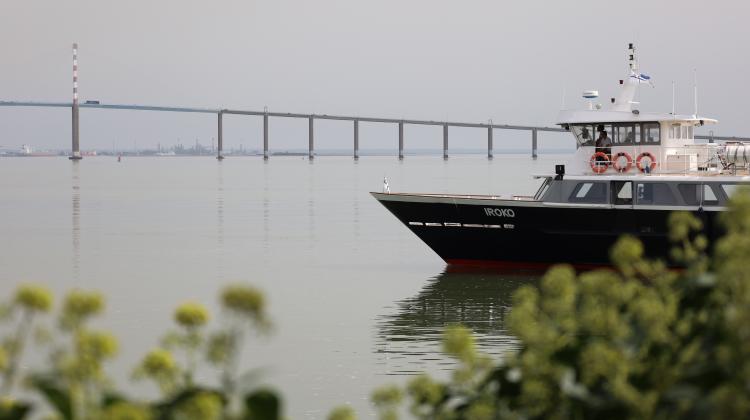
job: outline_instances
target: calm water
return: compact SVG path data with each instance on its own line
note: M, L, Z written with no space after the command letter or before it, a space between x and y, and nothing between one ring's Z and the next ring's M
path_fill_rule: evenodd
M129 382L131 368L171 325L172 308L186 300L198 300L216 310L216 294L223 284L247 280L266 291L275 328L273 336L249 340L243 359L246 369L261 368L261 381L283 390L288 418L324 419L331 407L350 402L364 419L373 415L368 402L370 390L383 383L408 381L409 376L424 370L445 377L453 364L439 352L440 330L448 322L464 322L477 333L482 350L497 357L515 345L503 324L513 290L535 278L497 273L445 273L445 264L367 193L380 190L386 175L393 191L488 193L532 193L538 184L529 174L550 171L560 156L542 156L536 162L525 156L497 156L492 162L480 157L453 157L447 162L435 157L408 157L402 163L391 157L366 157L357 162L345 157L321 157L312 163L298 157L277 157L265 162L257 158L230 158L220 163L211 158L126 158L120 164L112 157L87 158L78 164L62 158L8 158L0 160L0 291L5 297L20 280L49 284L58 295L72 288L101 289L108 297L108 314L96 324L115 331L121 340L121 354L108 370L131 394L143 396L156 391L146 384ZM200 375L213 380L215 373L207 370Z

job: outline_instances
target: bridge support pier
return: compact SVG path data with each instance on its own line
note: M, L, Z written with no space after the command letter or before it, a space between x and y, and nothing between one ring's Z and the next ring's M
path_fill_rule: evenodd
M398 154L398 158L399 160L403 160L404 156L404 124L401 120L398 124L399 138L398 149L399 147Z
M353 122L353 150L354 148L353 155L354 159L357 160L359 159L359 120L355 119Z
M223 112L219 111L217 115L218 122L217 133L217 160L224 160L223 151Z
M269 152L268 131L268 113L266 112L263 116L263 152L264 160L268 160L269 156Z
M446 160L448 159L448 146L449 132L449 128L447 124L443 124L443 159Z
M488 128L487 147L487 155L488 159L493 159L493 148L494 150L493 141L493 128L491 124Z
M537 151L538 149L538 143L537 139L538 139L537 133L537 129L532 129L532 159L536 159L538 155Z
M79 133L79 109L77 101L72 105L72 153L69 157L70 160L81 160L82 156L80 152Z
M314 159L314 119L311 115L309 118L309 129L308 138L309 142L308 149L308 157L310 160Z

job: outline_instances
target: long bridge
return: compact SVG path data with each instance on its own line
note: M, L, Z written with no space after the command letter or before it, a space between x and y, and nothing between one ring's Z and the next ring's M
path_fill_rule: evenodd
M76 105L81 108L107 109L213 114L217 115L217 159L223 159L223 115L241 115L263 117L263 155L265 160L269 158L269 118L291 118L308 120L308 158L314 158L314 120L327 120L350 121L353 126L353 156L355 160L359 158L359 122L398 124L398 158L403 160L405 143L404 132L404 125L420 125L443 126L443 158L448 159L449 143L449 127L481 128L487 130L487 158L493 158L493 137L495 129L510 130L521 130L530 132L532 157L536 157L538 152L538 132L542 131L553 132L566 132L562 128L497 124L489 123L476 123L370 117L318 114L290 113L216 108L181 107L140 105L113 104L104 104L92 101L88 101ZM11 107L38 107L75 108L74 103L58 102L11 101L0 101L0 106ZM75 129L72 150L74 156L81 156ZM73 111L73 126L77 125L78 114Z
M0 101L0 106L13 107L42 107L71 108L72 120L72 147L71 160L81 159L79 140L79 108L87 108L123 110L217 114L217 159L223 160L223 115L242 115L263 117L263 159L269 159L269 118L291 118L308 120L308 156L311 160L314 156L314 120L327 120L350 121L353 125L353 159L359 159L359 122L398 124L398 159L404 159L404 125L415 125L443 126L443 158L448 159L449 127L460 127L484 129L487 131L487 158L493 159L493 138L495 129L528 131L531 135L531 156L536 159L538 152L538 135L539 131L554 132L565 132L563 128L533 126L494 124L490 120L486 123L475 123L369 117L317 114L287 113L231 109L161 106L116 104L103 104L98 101L79 101L78 90L78 43L73 43L73 58L73 97L71 102ZM716 137L710 136L696 136L710 141L719 140L742 140L735 137Z
M76 108L106 109L213 114L217 115L217 159L223 159L223 115L241 115L263 117L263 159L269 159L269 118L291 118L308 120L308 155L310 159L314 158L314 120L327 120L350 121L353 126L353 159L359 159L359 122L394 124L398 125L398 159L404 159L404 125L415 125L443 126L443 158L447 159L449 155L449 127L458 127L484 129L487 133L487 158L493 159L494 130L513 130L528 131L530 135L532 157L536 158L538 154L538 132L566 132L561 128L553 127L495 124L490 121L486 123L476 123L407 119L317 114L291 113L215 108L182 107L120 104L103 104L96 101L88 101L78 104L66 102L4 101L0 101L0 106L9 107L39 107L72 108L73 133L71 158L80 159L80 150L78 138L78 121L79 115ZM713 141L735 141L748 139L731 136L696 135L695 138Z

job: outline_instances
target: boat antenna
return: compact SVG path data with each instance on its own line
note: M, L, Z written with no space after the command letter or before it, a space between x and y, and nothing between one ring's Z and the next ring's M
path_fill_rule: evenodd
M694 117L698 117L698 97L697 78L697 69L694 69Z
M565 102L566 88L564 84L562 91L562 98L561 109L565 110Z
M620 80L620 92L617 98L612 98L612 109L616 111L625 111L629 112L633 111L633 105L639 104L635 100L639 85L644 82L651 85L651 80L650 76L639 72L639 65L636 53L636 46L629 42L627 52L628 74L627 78Z
M675 81L672 81L672 113L674 119L675 111Z

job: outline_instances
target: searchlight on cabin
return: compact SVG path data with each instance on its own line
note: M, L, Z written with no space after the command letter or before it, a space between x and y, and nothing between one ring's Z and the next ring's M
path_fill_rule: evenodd
M587 90L583 92L582 96L586 99L593 99L598 98L599 94L600 93L596 90Z
M594 101L596 99L600 96L598 90L585 90L587 91L583 91L582 96L583 98L588 100L589 104L589 110L593 110L595 108ZM600 109L602 107L598 104L597 103L596 108L596 109Z

